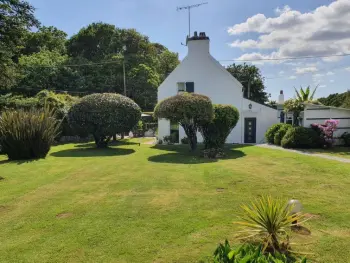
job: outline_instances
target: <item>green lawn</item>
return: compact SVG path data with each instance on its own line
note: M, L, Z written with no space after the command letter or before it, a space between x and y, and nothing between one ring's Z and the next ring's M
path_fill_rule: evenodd
M348 147L332 147L334 148L324 149L308 149L307 152L315 153L319 154L323 154L335 156L343 158L350 159L350 148Z
M225 160L213 161L191 156L186 148L179 146L164 146L156 148L150 145L127 144L105 150L89 149L90 144L80 145L67 144L54 147L46 160L26 162L7 162L4 157L0 157L0 241L0 262L194 262L205 261L212 253L218 243L226 238L235 243L239 243L233 237L237 228L234 224L240 204L262 194L301 199L305 211L316 216L306 224L313 234L307 236L295 235L292 241L301 243L295 250L314 253L312 262L350 262L350 165L292 153L250 146L233 148Z

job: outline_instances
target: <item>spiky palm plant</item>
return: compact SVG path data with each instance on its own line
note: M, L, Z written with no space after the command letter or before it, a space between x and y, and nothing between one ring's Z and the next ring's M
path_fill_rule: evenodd
M300 102L305 102L312 101L316 91L318 87L317 85L314 90L311 92L310 86L307 86L305 90L304 91L303 87L300 87L300 91L299 91L294 87L296 93L297 99Z
M46 107L41 110L37 109L25 110L22 109L18 110L11 110L3 112L0 117L0 145L1 143L3 153L7 155L10 160L19 160L26 159L45 158L51 146L59 132L60 122L55 118L55 111Z
M244 239L253 239L263 244L263 251L276 252L286 252L289 248L289 231L296 221L300 224L305 217L304 215L300 213L292 214L293 206L288 206L286 201L281 199L274 199L270 196L266 196L252 201L250 205L242 205L243 212L240 217L241 221L235 222L243 228L239 233L239 236Z

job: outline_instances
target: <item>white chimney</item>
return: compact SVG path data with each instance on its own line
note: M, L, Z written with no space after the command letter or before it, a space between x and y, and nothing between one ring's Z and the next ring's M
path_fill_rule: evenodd
M280 90L280 94L278 98L278 104L282 104L280 105L284 104L284 97L283 90Z
M209 54L209 43L210 41L209 37L206 36L205 32L201 32L198 36L197 32L194 32L194 36L187 39L188 52L188 56L204 56Z

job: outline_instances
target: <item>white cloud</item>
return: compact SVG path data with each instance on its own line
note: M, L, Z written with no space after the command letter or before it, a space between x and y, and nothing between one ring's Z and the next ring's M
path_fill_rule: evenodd
M291 8L287 5L285 5L281 10L278 6L275 10L275 13L278 14L282 14L287 12L291 10Z
M329 72L328 71L326 75L328 76L330 76L334 75L334 72L330 71Z
M292 80L297 78L297 77L293 75L291 76L287 79Z
M334 83L334 80L333 79L328 81L331 83Z
M315 67L298 67L294 69L296 74L300 74L313 73L318 71L319 70Z
M279 75L284 75L285 72L283 71L281 71L280 70Z
M350 72L350 67L346 67L348 68L345 68L345 70Z
M320 85L317 87L322 88L328 87L325 85Z
M337 55L346 53L350 53L350 0L340 0L331 2L328 6L321 6L310 12L303 13L297 10L293 10L288 6L281 8L276 8L277 17L267 17L263 14L257 14L249 18L245 22L234 25L227 30L230 35L239 35L245 33L254 32L259 34L258 39L236 40L230 46L244 49L253 49L268 50L267 54L255 53L265 57L283 58L288 57L315 56L322 56ZM323 61L333 62L342 58L340 57L327 57Z

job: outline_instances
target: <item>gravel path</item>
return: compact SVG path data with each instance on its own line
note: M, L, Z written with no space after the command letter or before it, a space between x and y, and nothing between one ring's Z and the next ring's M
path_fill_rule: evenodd
M273 149L291 152L293 152L298 154L312 156L327 159L329 160L333 160L345 163L350 163L350 159L344 158L339 157L330 155L313 153L305 151L296 150L290 149L285 149L281 147L273 145L267 144L259 144L258 147Z

